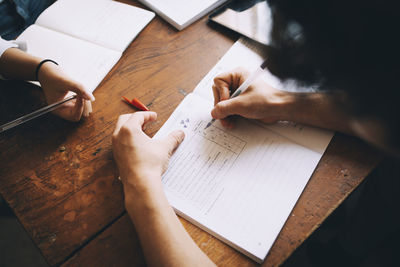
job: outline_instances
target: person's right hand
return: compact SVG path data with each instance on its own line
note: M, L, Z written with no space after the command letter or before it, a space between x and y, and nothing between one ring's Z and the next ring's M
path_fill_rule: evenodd
M216 119L221 119L221 122L224 127L231 128L235 125L231 115L238 115L252 119L258 119L266 123L272 123L282 119L285 107L290 98L289 93L275 89L271 87L260 79L256 79L246 91L240 95L232 99L229 99L230 95L244 82L249 75L249 72L241 68L234 69L235 70L221 74L214 78L213 92L214 94L214 104L215 106L211 113L212 117Z

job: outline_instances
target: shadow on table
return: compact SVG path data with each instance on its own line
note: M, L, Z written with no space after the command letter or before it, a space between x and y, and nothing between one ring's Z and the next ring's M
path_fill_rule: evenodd
M375 266L400 266L400 214L399 210L400 204L400 165L398 161L391 159L386 159L366 178L362 185L355 190L328 218L292 255L283 265L283 267L290 267L294 266L311 267L349 266L354 267L360 266L364 267Z
M6 203L0 198L0 263L2 267L20 267L24 266L37 267L47 267L48 265L41 254L38 248L34 244Z

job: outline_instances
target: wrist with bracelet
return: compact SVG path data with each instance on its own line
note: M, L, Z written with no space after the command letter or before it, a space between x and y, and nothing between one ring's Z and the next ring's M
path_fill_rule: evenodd
M41 61L37 66L35 72L35 79L36 81L40 80L38 78L39 72L44 63L49 62L51 62L55 64L56 65L58 65L58 63L53 60L49 59L45 59Z

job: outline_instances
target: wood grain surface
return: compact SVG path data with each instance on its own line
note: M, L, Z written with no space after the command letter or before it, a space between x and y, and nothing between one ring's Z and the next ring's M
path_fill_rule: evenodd
M111 151L111 136L118 115L135 111L121 101L121 95L130 98L137 97L152 110L158 112L158 121L148 126L146 132L151 136L159 129L179 103L218 61L238 37L231 32L208 26L205 17L180 33L157 17L143 31L126 50L122 58L105 78L94 94L97 100L93 105L94 112L90 117L78 123L67 122L49 114L8 131L0 135L0 191L50 265L79 266L141 266L145 264L135 230L124 209L122 189ZM378 154L362 142L344 135L336 135L324 156L264 263L265 266L276 266L283 262L357 186L375 166L379 159ZM41 91L34 86L23 82L0 81L0 122L5 122L44 104ZM254 262L191 224L181 219L184 225L196 242L219 266L254 266Z

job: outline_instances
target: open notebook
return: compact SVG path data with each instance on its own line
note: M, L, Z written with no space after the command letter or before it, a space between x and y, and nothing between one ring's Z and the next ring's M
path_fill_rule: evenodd
M207 123L211 120L210 111L213 105L211 90L212 79L216 74L241 64L250 69L258 67L262 61L258 47L241 39L232 47L220 61L200 83L192 93L186 96L154 138L162 138L175 129L182 129L187 136L171 159L169 167L162 179L165 192L170 203L178 214L235 248L259 263L263 261L307 183L332 137L332 132L289 123L282 123L274 125L264 125L255 121L239 119L234 130L225 130L218 121L206 129ZM284 86L275 78L266 72L264 78L276 87ZM293 84L287 84L288 88L294 90Z
M147 24L151 21L155 14L149 11L121 3L109 0L58 0L41 14L33 25L29 27L18 37L17 41L23 41L27 42L28 53L44 58L49 58L58 62L65 72L74 79L82 83L88 90L93 91L120 58L123 52L131 42Z

